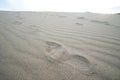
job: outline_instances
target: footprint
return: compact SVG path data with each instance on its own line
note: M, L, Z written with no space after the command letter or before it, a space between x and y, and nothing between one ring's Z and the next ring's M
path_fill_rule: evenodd
M20 16L17 18L21 20L25 18Z
M65 18L67 16L61 15L56 15L56 16L61 18Z
M92 70L90 61L86 58L82 56L78 55L71 55L69 59L70 60L66 60L65 63L77 70L81 72L83 74L89 76L95 73L92 71Z
M46 56L48 60L48 61L58 63L62 63L66 65L67 66L69 66L74 69L77 70L83 74L88 76L94 73L93 72L92 70L91 72L91 64L89 60L83 56L82 56L75 54L70 54L63 45L60 44L55 42L47 41L46 42Z
M58 17L64 18L67 16L58 15L60 16Z
M82 26L84 24L78 23L74 23L77 25Z
M55 42L46 41L46 54L47 58L51 61L58 62L63 62L69 58L69 54L67 50L63 47L64 46L60 44Z
M85 17L77 17L77 19L85 19Z
M93 20L90 21L93 22L106 25L110 25L109 22L105 21Z
M13 24L20 25L23 23L19 21L14 21Z
M34 25L29 25L28 28L28 33L33 34L39 31L38 26Z
M79 55L75 55L69 54L69 53L61 44L54 42L46 41L46 46L47 44L46 49L47 54L46 55L51 58L58 61L64 61L64 62L69 64L73 66L79 67L81 69L88 69L88 68L90 64L89 60L88 59L84 57Z
M90 63L87 58L84 57L79 55L71 55L70 59L67 61L70 65L77 67L75 68L79 67L81 69L87 70L89 68L90 64Z

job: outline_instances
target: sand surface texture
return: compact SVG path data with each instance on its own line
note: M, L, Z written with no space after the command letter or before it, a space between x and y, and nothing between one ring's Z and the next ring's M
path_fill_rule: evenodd
M120 15L116 14L105 14L85 13L66 13L44 12L5 12L0 11L0 80L120 80Z

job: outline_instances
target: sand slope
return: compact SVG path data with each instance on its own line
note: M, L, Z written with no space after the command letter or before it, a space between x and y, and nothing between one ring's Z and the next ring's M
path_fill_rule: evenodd
M43 12L5 12L1 11L0 14L0 80L120 80L120 15L114 14L106 14L84 13L65 13Z

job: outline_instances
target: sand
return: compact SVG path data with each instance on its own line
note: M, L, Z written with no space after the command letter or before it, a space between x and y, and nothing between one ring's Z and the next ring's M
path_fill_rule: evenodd
M0 80L120 80L120 15L116 14L106 14L86 13L73 13L51 12L14 12L0 11Z

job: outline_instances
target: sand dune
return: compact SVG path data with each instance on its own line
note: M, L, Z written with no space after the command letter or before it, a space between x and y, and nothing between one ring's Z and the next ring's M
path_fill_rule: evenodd
M0 14L0 80L120 80L120 15L116 14L106 14L84 13L66 13L44 12L9 12L1 11Z

